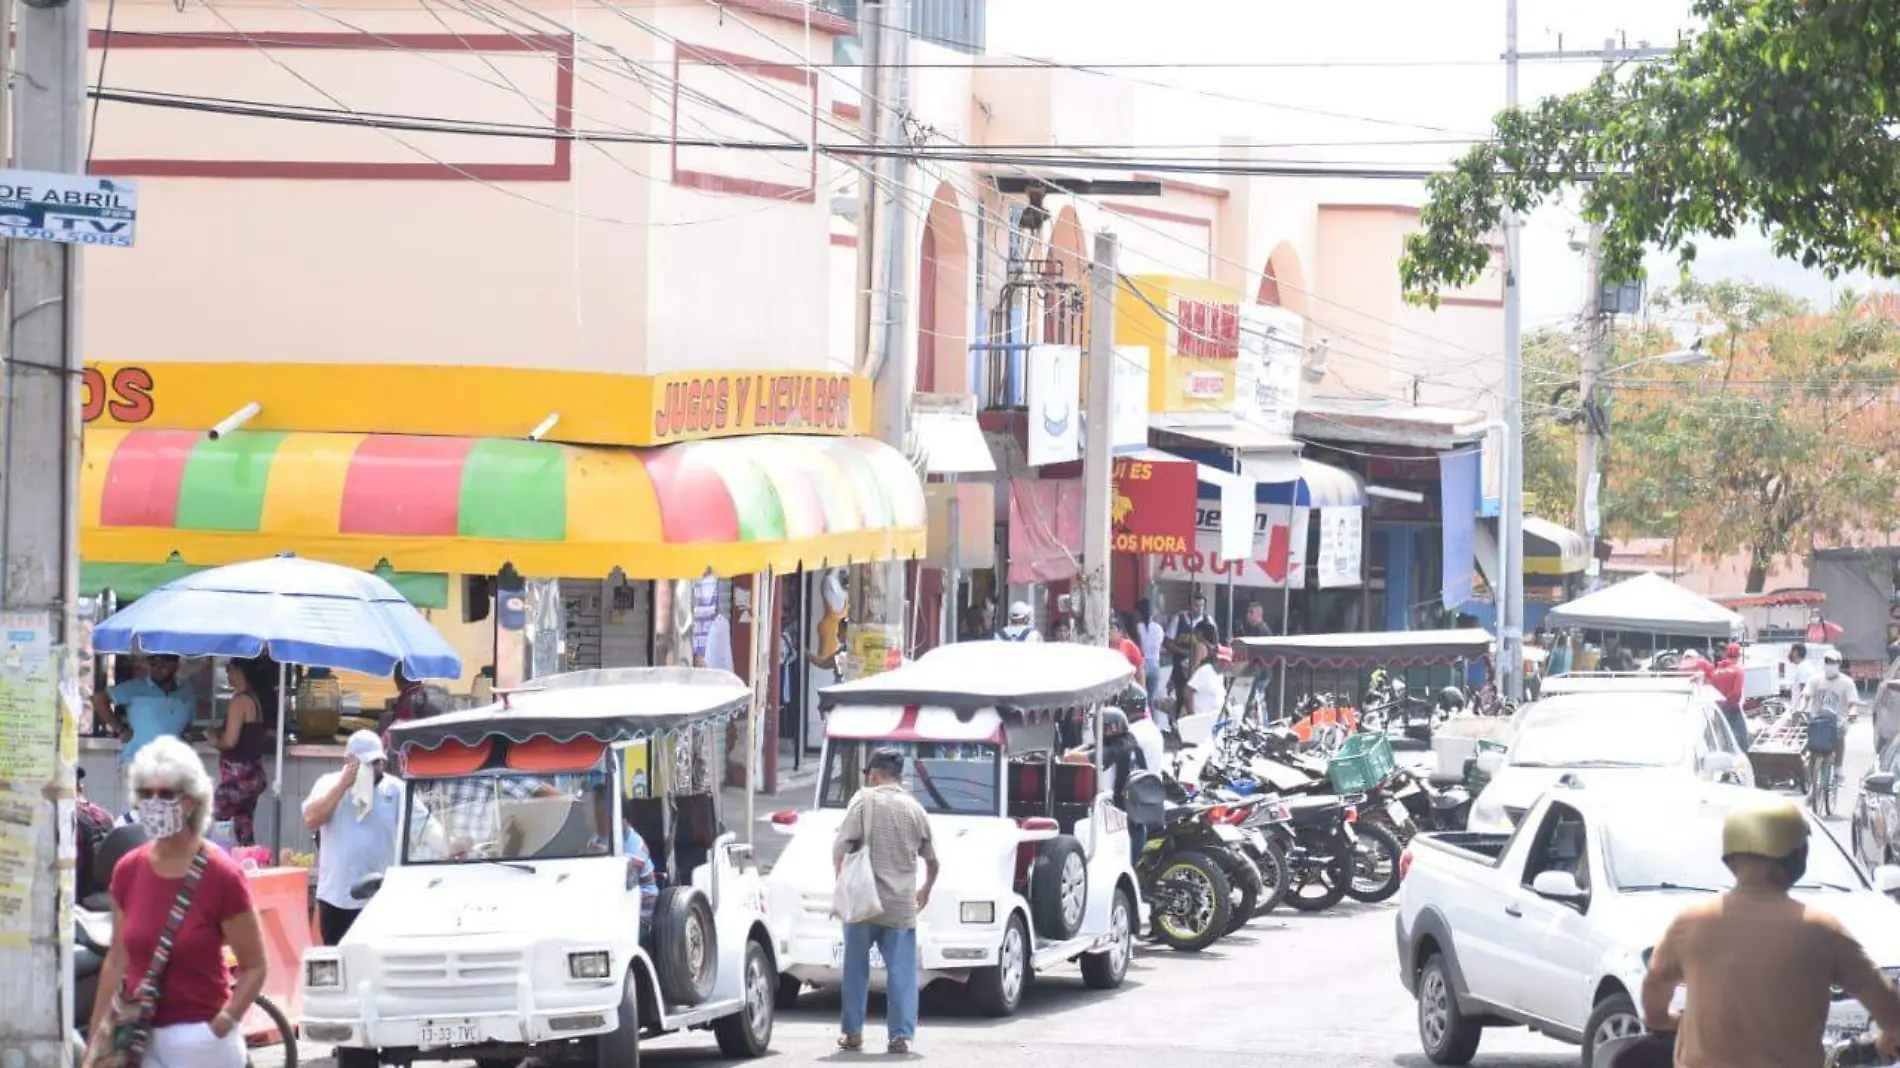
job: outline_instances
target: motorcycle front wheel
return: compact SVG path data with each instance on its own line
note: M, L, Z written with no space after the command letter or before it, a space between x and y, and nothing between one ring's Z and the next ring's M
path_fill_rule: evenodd
M1351 876L1345 892L1356 900L1371 903L1383 901L1396 894L1400 884L1398 859L1402 848L1396 836L1386 827L1378 823L1362 822L1356 825L1358 838L1351 855Z
M1149 887L1144 887L1144 894L1152 903L1151 926L1155 938L1172 949L1185 952L1197 952L1210 946L1227 932L1231 908L1231 886L1219 863L1198 850L1185 850L1162 859Z
M1277 841L1269 839L1264 849L1249 851L1249 856L1260 875L1263 889L1255 906L1254 916L1264 916L1282 904L1287 896L1290 884L1286 854L1282 845Z
M1289 863L1287 903L1297 910L1305 912L1319 912L1331 908L1344 898L1351 880L1352 872L1350 857L1342 855L1337 857L1308 859Z
M1264 876L1251 858L1243 851L1236 848L1225 852L1223 871L1230 883L1230 915L1226 928L1228 934L1238 931L1257 914L1259 901L1265 894Z

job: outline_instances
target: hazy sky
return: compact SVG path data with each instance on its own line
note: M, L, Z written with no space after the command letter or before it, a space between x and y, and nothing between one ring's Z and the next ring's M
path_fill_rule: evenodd
M1116 70L1114 77L1182 86L1184 91L1144 91L1136 138L1146 145L1205 145L1223 135L1240 135L1262 144L1283 145L1286 159L1421 166L1441 163L1460 150L1452 141L1481 135L1504 99L1504 0L1353 0L1332 4L1252 0L989 0L990 51L1072 62L1239 62L1292 64L1272 68ZM1667 45L1690 26L1688 0L1520 0L1520 50L1598 49L1608 37ZM1539 211L1524 230L1524 322L1529 329L1574 317L1582 303L1583 257L1568 247L1571 234L1583 228L1576 216L1560 206ZM1762 238L1702 245L1698 276L1747 276L1783 285L1818 303L1827 303L1834 286L1825 278L1771 257ZM1523 63L1519 90L1524 100L1581 87L1598 68L1595 60ZM1423 189L1416 182L1344 182L1331 200L1419 203ZM1672 258L1651 263L1652 286L1670 284L1678 275Z

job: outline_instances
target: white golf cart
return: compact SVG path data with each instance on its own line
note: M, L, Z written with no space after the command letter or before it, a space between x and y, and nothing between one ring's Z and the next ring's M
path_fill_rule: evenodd
M640 1037L710 1027L727 1056L756 1057L767 1052L774 1021L775 963L752 848L717 830L710 733L747 709L752 690L728 672L672 668L589 671L548 677L492 706L398 725L391 734L408 770L396 864L352 891L367 904L341 945L307 950L303 963L303 1036L336 1045L339 1068L431 1060L474 1060L484 1068L541 1060L590 1059L601 1068L636 1068ZM661 888L650 924L641 923L641 865L628 854L633 829L647 846Z
M889 747L906 755L905 786L928 812L942 873L917 926L920 983L944 979L966 983L977 1010L996 1017L1014 1014L1034 973L1078 958L1085 983L1100 990L1120 986L1130 965L1139 901L1124 813L1112 805L1098 766L1063 762L1059 733L1093 731L1099 752L1099 718L1087 713L1122 692L1132 676L1128 660L1104 648L1063 643L1025 644L980 641L941 647L902 667L822 691L830 709L816 811L774 814L774 828L793 838L766 881L780 970L780 1007L793 1005L801 985L836 987L842 981L842 925L832 915L834 837L872 751ZM883 962L874 955L872 986L884 987Z

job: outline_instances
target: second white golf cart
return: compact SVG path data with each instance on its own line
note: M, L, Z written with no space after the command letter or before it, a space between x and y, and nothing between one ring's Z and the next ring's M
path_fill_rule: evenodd
M778 969L764 917L760 878L749 846L718 830L711 732L747 709L753 692L729 672L698 669L620 669L551 676L493 706L401 724L392 733L407 766L396 865L352 891L368 903L340 945L308 949L303 960L303 1037L335 1044L338 1068L364 1068L426 1060L473 1060L482 1068L512 1068L524 1058L588 1061L602 1068L638 1068L640 1037L700 1028L713 1030L726 1056L758 1057L768 1051L774 1020L773 982ZM659 896L643 919L642 884L650 870L657 873Z
M782 1008L794 1003L801 985L836 987L842 976L843 930L832 914L834 837L871 753L889 747L906 756L905 786L928 812L942 874L917 926L920 981L963 981L977 1010L996 1017L1014 1014L1033 975L1076 959L1089 987L1119 987L1131 962L1139 902L1125 814L1112 804L1101 767L1063 761L1063 744L1091 735L1100 751L1099 716L1089 714L1124 690L1133 674L1126 658L1105 648L1063 643L971 642L942 647L893 670L826 689L826 742L815 812L774 814L774 825L793 838L767 880L771 917L781 973L777 990ZM884 987L883 963L873 956L873 988Z

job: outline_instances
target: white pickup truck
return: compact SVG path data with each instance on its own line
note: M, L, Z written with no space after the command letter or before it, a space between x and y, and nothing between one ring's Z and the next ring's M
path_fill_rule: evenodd
M1716 848L1726 813L1759 794L1737 785L1700 785L1637 790L1560 787L1540 797L1513 834L1449 833L1418 835L1401 860L1403 880L1396 926L1400 979L1417 1000L1417 1021L1422 1050L1437 1065L1469 1064L1487 1027L1519 1025L1581 1047L1588 1068L1597 1043L1641 1031L1636 1002L1649 951L1679 911L1733 884ZM1819 822L1814 822L1808 869L1795 896L1835 914L1890 975L1900 974L1900 909L1888 895L1900 887L1900 868L1878 867L1871 882ZM1869 1023L1860 1005L1843 997L1830 1010L1830 1031L1859 1034Z

